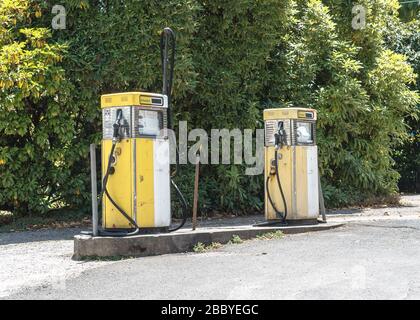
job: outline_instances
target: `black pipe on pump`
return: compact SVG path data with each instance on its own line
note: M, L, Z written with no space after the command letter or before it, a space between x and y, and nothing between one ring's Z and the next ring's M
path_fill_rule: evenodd
M173 78L175 61L176 41L175 34L171 28L165 27L161 34L160 44L163 82L162 90L162 94L167 96L168 102L167 114L168 124L168 128L173 130L171 97L172 93ZM182 222L176 227L167 231L171 232L175 231L183 227L186 222L188 214L188 205L185 198L174 181L173 178L178 171L178 156L179 154L177 146L176 149L176 168L171 178L171 184L174 188L181 203L183 215Z

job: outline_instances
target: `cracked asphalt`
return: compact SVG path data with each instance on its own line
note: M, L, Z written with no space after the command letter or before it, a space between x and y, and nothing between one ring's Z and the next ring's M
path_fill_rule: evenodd
M344 227L326 231L286 236L280 239L266 240L252 240L237 244L226 245L219 249L200 254L192 253L178 254L113 261L76 262L70 259L72 252L72 235L80 230L59 230L43 232L0 234L0 297L4 299L420 299L420 195L404 197L408 204L404 207L368 209L352 212L336 213L330 216L330 220L348 222Z

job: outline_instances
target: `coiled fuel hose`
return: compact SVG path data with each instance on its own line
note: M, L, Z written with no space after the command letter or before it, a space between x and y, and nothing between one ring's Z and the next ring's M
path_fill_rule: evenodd
M107 168L102 182L103 187L99 199L99 203L102 203L103 196L105 195L116 209L128 220L130 224L134 226L135 230L131 232L124 232L110 231L100 230L99 234L103 236L110 236L119 237L130 236L138 234L141 231L135 220L121 208L112 197L109 192L107 188L108 179L114 164L116 160L115 157L114 152L117 144L120 139L120 134L122 115L122 110L118 108L117 112L116 121L113 126L113 134L112 145L108 160Z
M267 194L270 204L274 210L276 214L277 217L281 217L282 223L286 223L287 211L288 211L287 206L286 200L284 194L279 175L278 160L278 153L277 146L274 153L274 163L275 173L273 174L269 174L266 179L266 186ZM269 184L270 180L274 175L276 177L277 185L279 189L282 199L284 206L284 213L281 212L276 206L271 196Z

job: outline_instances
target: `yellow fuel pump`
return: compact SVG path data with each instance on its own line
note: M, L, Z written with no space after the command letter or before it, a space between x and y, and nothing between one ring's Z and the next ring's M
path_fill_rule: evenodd
M121 236L134 235L146 230L171 231L179 229L185 223L188 207L184 197L171 178L170 168L169 142L167 129L172 127L171 120L171 94L175 53L175 36L171 28L165 28L161 36L161 50L163 81L162 93L132 92L109 94L102 95L101 102L103 128L102 151L102 190L99 200L102 205L102 229L98 235ZM170 229L171 221L171 184L180 199L184 214L182 222L177 228Z
M317 115L316 110L303 108L278 108L264 110L265 136L265 218L269 222L291 223L295 222L304 223L316 223L319 213L318 169L316 135L316 125Z
M134 221L141 228L162 228L169 227L171 221L170 192L169 140L164 131L167 121L167 96L159 94L133 92L127 93L103 95L101 101L103 124L102 157L103 175L107 180L103 205L102 225L104 229L130 229L135 227ZM114 123L118 127L114 136ZM130 219L123 215L122 211L128 214Z

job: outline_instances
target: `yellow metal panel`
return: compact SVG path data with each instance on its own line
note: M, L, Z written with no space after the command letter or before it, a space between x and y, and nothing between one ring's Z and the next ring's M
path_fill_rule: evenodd
M291 213L292 207L292 151L290 147L285 147L279 150L279 154L282 154L278 164L279 176L282 187L284 193L289 214ZM277 182L276 177L272 176L269 183L270 193L271 197L276 205L277 209L284 212L284 207L281 195ZM265 150L265 180L269 174L271 165L271 160L274 159L274 147L267 147ZM267 220L274 219L278 219L275 212L270 203L266 191L265 196L265 215Z
M302 146L298 146L296 149L296 194L296 217L303 216L307 216L308 210L308 183L307 160L307 152L306 147Z
M115 173L109 176L107 187L108 192L114 200L125 212L133 217L132 198L132 146L131 139L126 139L119 142L116 147L117 158L115 166ZM108 198L104 194L103 205L103 227L107 229L117 228L122 228L126 229L132 227L125 217L114 207ZM112 145L112 140L102 140L102 164L103 176L108 164L109 155Z
M119 93L103 95L101 97L101 107L103 108L117 106L126 106L139 105L139 100L141 93L139 92L130 92L126 93Z
M154 227L154 213L155 215L154 201L154 140L145 138L136 138L136 167L137 175L136 179L137 201L136 205L137 209L137 220L139 223L140 227Z
M293 119L306 118L303 113L309 112L313 113L313 118L310 119L312 120L316 120L317 118L317 113L315 109L303 108L274 108L272 109L265 109L263 114L264 120L272 120L289 119Z
M151 105L152 103L152 97L150 96L140 96L140 104L145 105Z
M144 106L152 105L152 100L151 102L152 97L161 98L163 95L153 93L139 92L129 92L125 93L118 93L102 95L101 98L101 108L105 108L119 106L133 106L146 105Z

